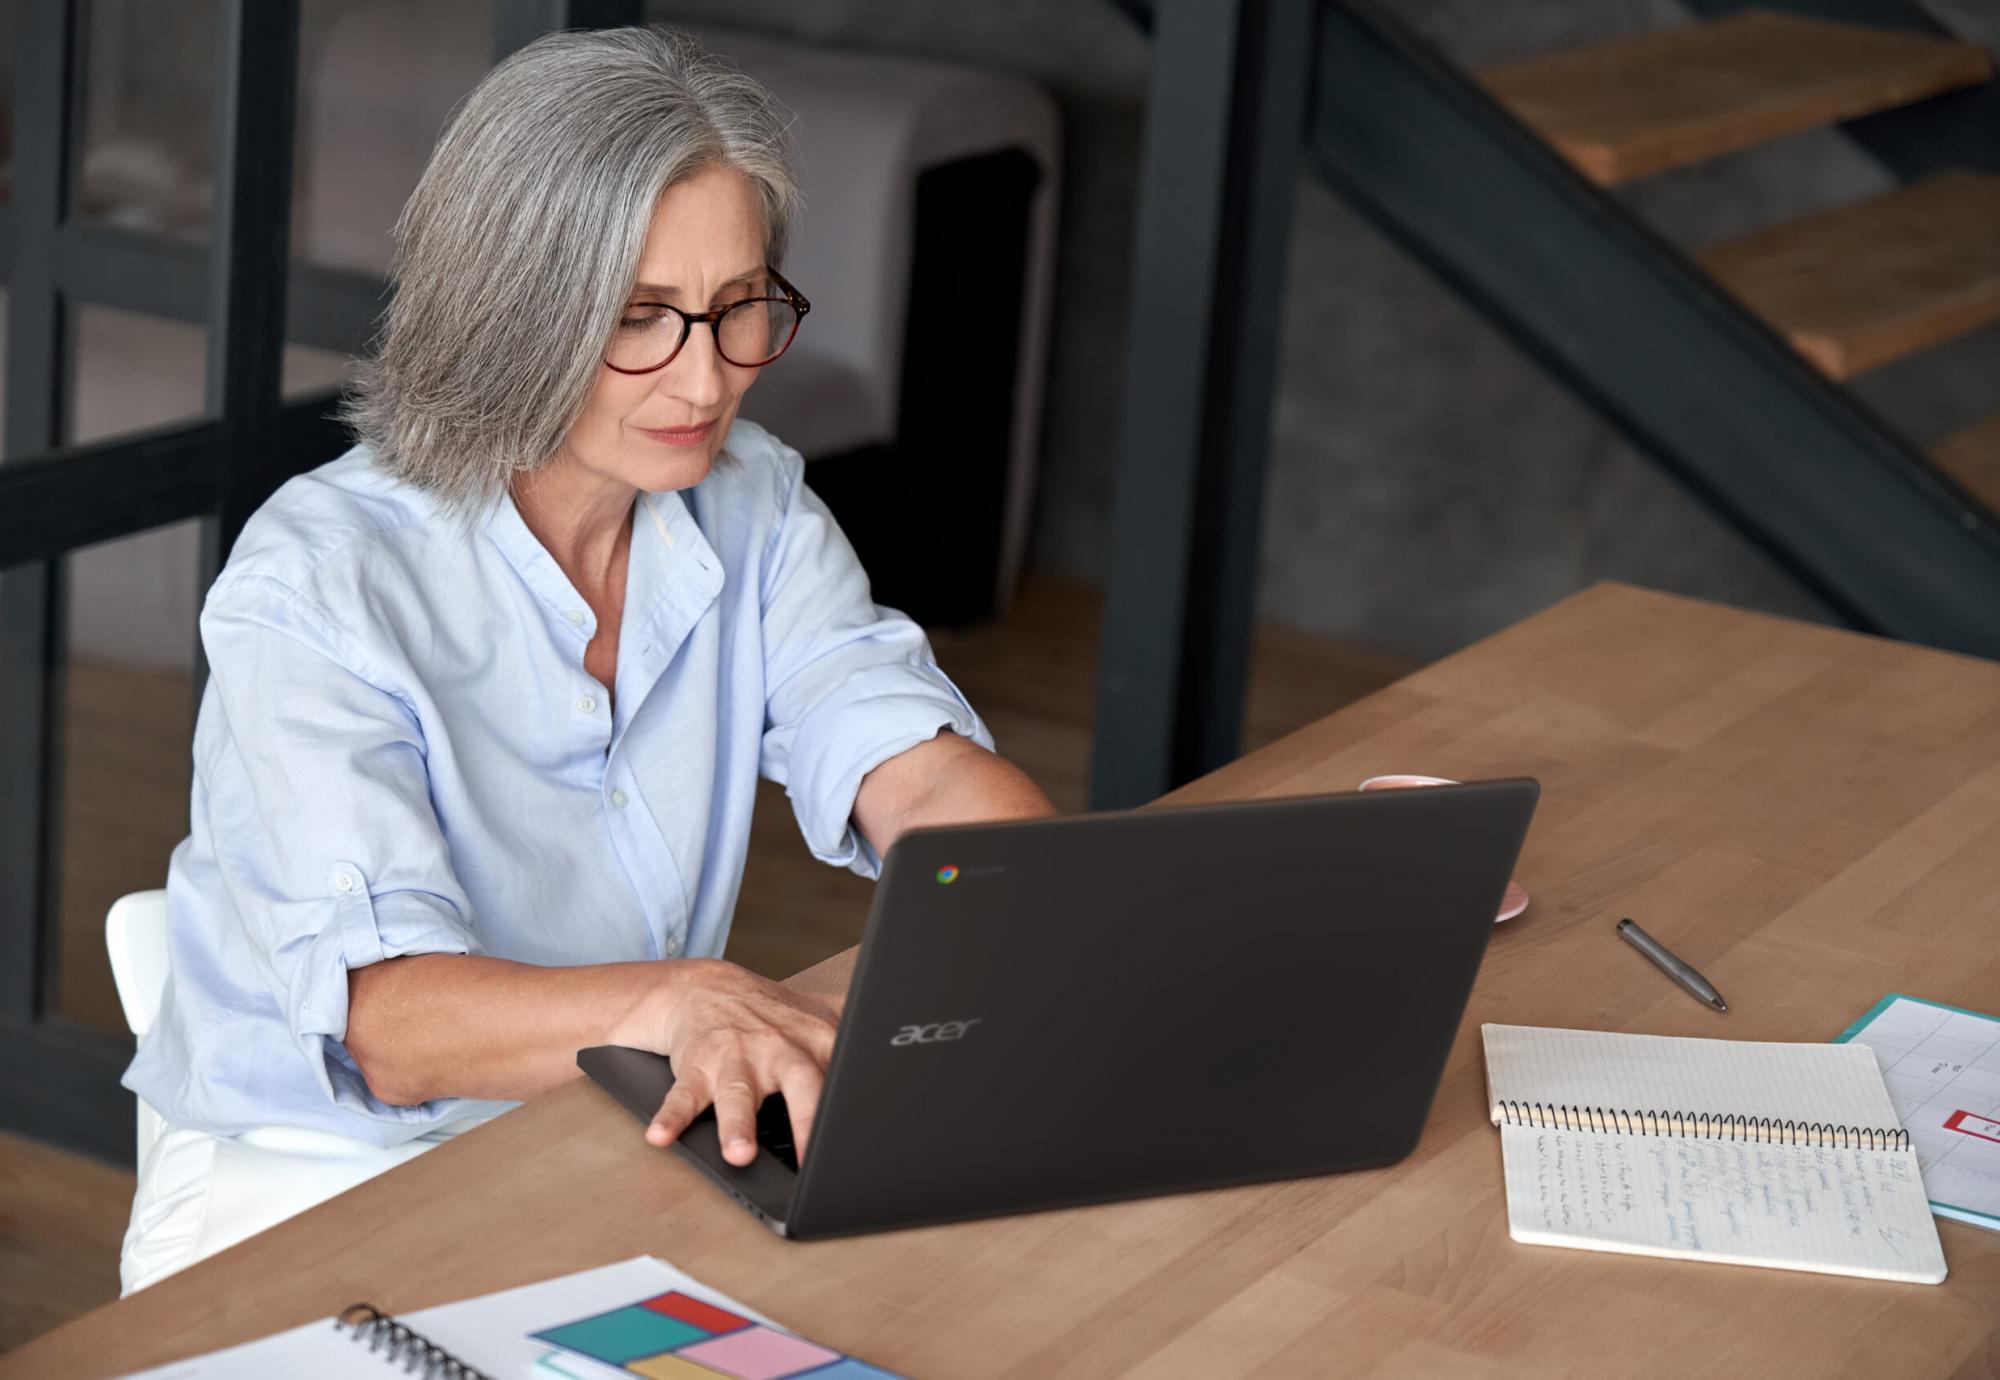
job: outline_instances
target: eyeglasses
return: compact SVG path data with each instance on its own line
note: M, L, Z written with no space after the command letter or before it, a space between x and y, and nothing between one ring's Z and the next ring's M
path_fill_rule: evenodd
M603 360L607 367L624 374L644 374L663 368L679 354L695 323L705 323L713 330L718 353L726 362L739 367L759 367L775 360L786 351L811 303L774 269L768 272L769 285L783 295L751 297L704 313L690 313L663 303L645 303L628 308L615 328Z

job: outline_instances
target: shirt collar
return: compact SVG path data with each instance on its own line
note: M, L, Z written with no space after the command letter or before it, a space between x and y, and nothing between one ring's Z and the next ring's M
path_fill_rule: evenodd
M681 490L653 493L642 491L637 495L620 647L633 638L635 650L656 639L669 640L676 646L715 598L723 586L722 563L698 525Z
M681 491L639 492L636 497L620 643L621 659L669 636L675 646L717 595L723 584L721 562L699 527ZM586 643L596 632L595 616L559 566L524 521L510 492L501 492L485 522L487 534L538 599Z
M595 617L559 566L527 526L510 492L503 491L489 512L485 526L489 536L527 586L563 625L568 626L586 642L595 632Z

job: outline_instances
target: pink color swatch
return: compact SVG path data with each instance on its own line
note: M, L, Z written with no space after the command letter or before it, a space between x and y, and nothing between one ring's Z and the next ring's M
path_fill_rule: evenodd
M760 1326L754 1326L705 1342L681 1347L675 1354L742 1380L777 1380L839 1359L839 1354L821 1346Z

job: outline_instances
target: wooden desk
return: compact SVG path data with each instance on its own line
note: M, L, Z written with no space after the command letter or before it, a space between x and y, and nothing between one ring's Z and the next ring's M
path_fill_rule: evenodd
M1601 586L1399 683L1180 792L1188 801L1345 789L1376 772L1539 776L1546 791L1519 870L1534 904L1496 934L1419 1150L1386 1170L822 1243L782 1243L673 1158L647 1148L633 1119L587 1083L569 1086L152 1288L58 1329L0 1364L10 1374L95 1376L198 1352L329 1314L364 1297L399 1313L649 1251L814 1337L916 1376L1311 1375L2000 1374L2000 1235L1940 1221L1950 1279L1925 1287L1517 1246L1507 1237L1498 1137L1485 1118L1478 1024L1501 1021L1772 1040L1825 1041L1891 990L2000 1013L2000 666L1615 586ZM1615 918L1638 915L1728 994L1726 1018L1697 1005L1612 934Z

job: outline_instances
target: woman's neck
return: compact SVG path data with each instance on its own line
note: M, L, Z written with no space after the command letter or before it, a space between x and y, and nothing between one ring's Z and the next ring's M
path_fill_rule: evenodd
M637 489L593 475L560 456L543 469L520 476L512 485L512 496L525 524L581 593L589 599L611 591L624 567Z

